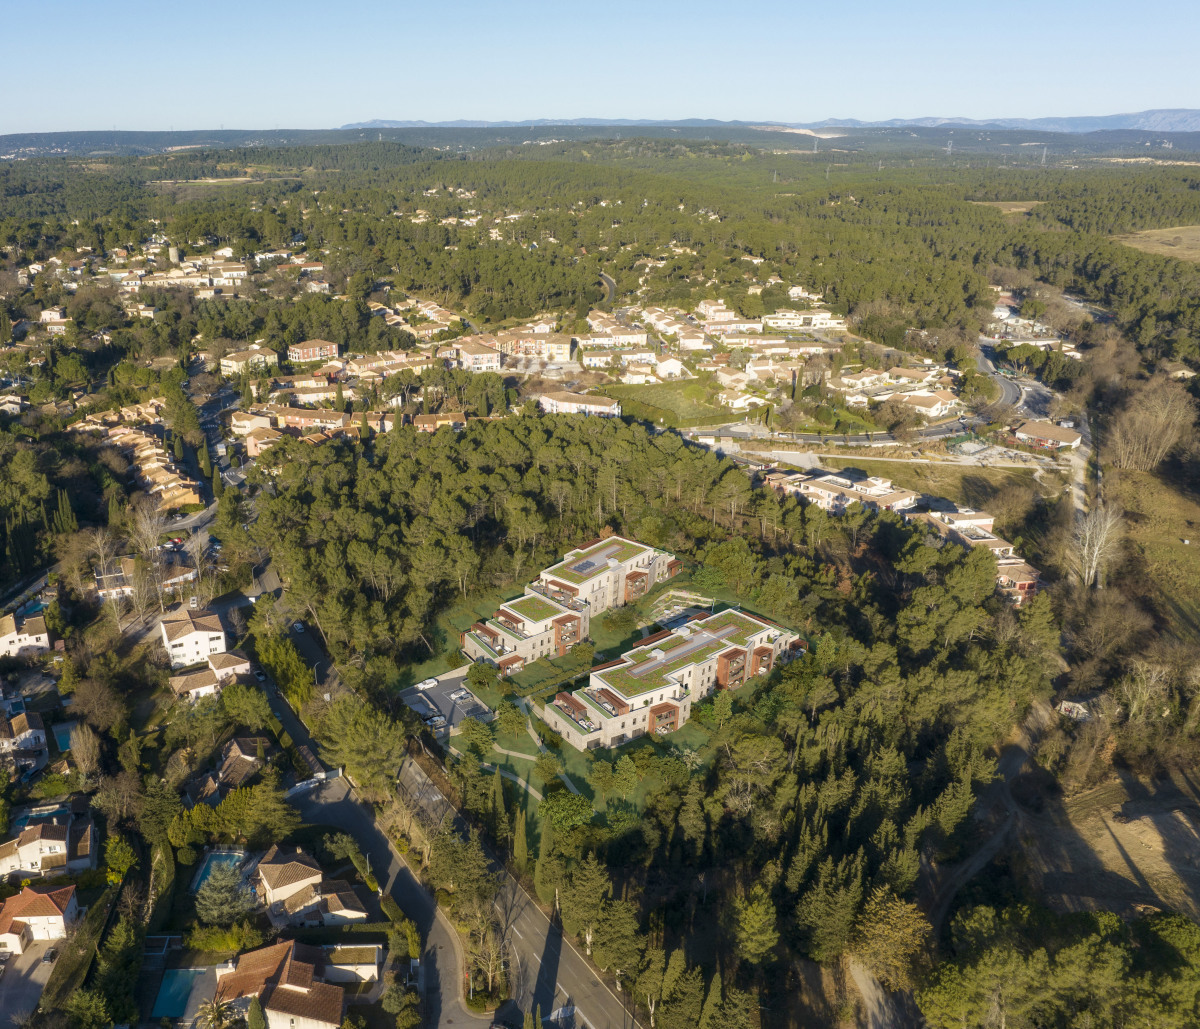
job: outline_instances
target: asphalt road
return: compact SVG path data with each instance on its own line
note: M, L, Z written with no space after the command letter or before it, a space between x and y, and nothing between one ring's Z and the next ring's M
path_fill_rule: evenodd
M539 1005L546 1022L575 1029L634 1029L635 1023L625 1004L595 973L583 955L564 936L560 925L551 922L536 904L500 866L493 863L493 870L502 873L503 881L494 903L507 942L512 971L514 999L499 1009L499 1018L520 1024L522 1013ZM399 780L408 799L422 808L430 821L437 822L452 808L415 762L405 760ZM429 1026L451 1025L446 1016L453 998L448 996L443 982L440 1021L429 1011ZM465 833L466 825L455 815L454 824Z
M998 409L1006 406L1017 407L1021 404L1022 394L1018 385L1008 377L1001 374L997 371L993 362L994 356L994 349L986 337L980 337L980 353L977 358L977 365L980 372L991 378L1000 386L1001 395L991 407Z

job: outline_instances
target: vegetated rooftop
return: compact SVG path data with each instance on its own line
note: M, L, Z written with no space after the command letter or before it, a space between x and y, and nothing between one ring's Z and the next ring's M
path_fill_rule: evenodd
M653 549L645 545L619 537L611 537L601 541L585 550L574 554L558 564L546 570L546 574L577 585L587 582L608 568L608 560L614 559L620 562L625 562Z
M690 631L688 635L677 633L630 650L623 657L631 663L600 670L596 675L598 679L628 698L667 686L669 675L690 664L706 661L730 646L745 647L750 636L771 626L740 611L729 610L691 623L686 628Z
M514 612L527 620L537 622L561 613L561 609L556 605L545 599L535 595L526 595L515 601L503 604L502 607Z

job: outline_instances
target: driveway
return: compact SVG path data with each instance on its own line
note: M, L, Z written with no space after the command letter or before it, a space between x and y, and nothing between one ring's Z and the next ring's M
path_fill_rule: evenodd
M38 942L31 945L22 955L10 957L0 975L0 1029L21 1025L36 1009L54 964L41 961L50 944Z

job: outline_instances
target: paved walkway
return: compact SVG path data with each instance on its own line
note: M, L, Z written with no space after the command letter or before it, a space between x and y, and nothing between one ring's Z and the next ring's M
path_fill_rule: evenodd
M531 703L527 697L519 699L518 704L527 714L526 730L528 734L538 747L540 753L549 753L549 751L533 728L530 720L531 716ZM565 772L561 771L558 776L571 792L577 795L582 795L580 791Z

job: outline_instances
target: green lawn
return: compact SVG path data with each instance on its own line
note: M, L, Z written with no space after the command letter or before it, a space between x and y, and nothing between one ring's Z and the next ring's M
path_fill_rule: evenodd
M728 415L730 420L735 420L737 415L708 400L708 388L704 380L686 380L688 381L640 385L613 385L605 387L605 392L618 399L628 399L674 412L683 424L692 419L707 419L720 415Z

